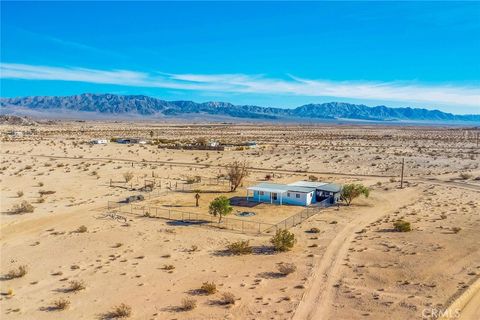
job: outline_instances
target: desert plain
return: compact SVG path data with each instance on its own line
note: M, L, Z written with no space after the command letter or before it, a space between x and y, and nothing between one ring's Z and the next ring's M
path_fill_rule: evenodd
M435 319L443 316L452 319L478 319L480 260L480 151L478 144L478 128L464 127L328 124L202 124L111 121L63 121L37 122L27 126L1 125L0 171L1 189L1 257L0 306L2 319L107 319L116 317L115 308L124 304L133 319ZM221 195L231 198L245 198L247 187L268 179L275 184L314 179L341 184L360 183L370 189L369 198L359 197L348 206L343 203L325 209L263 203L247 207L236 205L226 221L255 226L234 230L157 217L159 211L207 216L210 201ZM296 243L289 252L274 252L269 242L275 230L269 228L304 212L315 213L288 229L295 235ZM194 143L199 140L232 143L256 141L257 148L241 148L223 151L168 149L147 141ZM226 167L235 160L247 162L249 174L234 193L224 177ZM247 239L253 249L252 254L232 255L225 250L229 243ZM146 140L147 144L119 144L109 140L120 137L138 137ZM393 223L400 219L410 222L412 231L394 232ZM295 271L284 275L277 270L282 263L294 264ZM125 205L121 202L131 195L142 195L144 200ZM205 282L216 284L216 292L209 293L199 290ZM20 212L16 209L22 202L27 203L33 212ZM235 213L252 210L254 216L241 217ZM90 144L91 139L107 139L107 144ZM403 187L399 187L403 160L405 165ZM155 180L153 191L144 187ZM200 195L198 207L194 196Z

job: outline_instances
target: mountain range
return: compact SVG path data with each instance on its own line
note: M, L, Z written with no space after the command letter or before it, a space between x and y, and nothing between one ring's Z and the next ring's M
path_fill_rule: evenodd
M309 104L290 109L249 105L236 105L225 102L212 102L198 103L190 101L167 101L143 95L85 94L66 96L33 96L13 98L0 98L0 113L8 113L17 108L25 108L31 110L56 112L61 111L89 113L95 113L105 115L137 115L149 117L154 116L186 116L194 114L223 116L247 119L284 120L293 119L314 121L324 119L341 119L387 121L480 121L480 114L472 115L456 115L440 111L406 107L398 108L383 106L370 107L362 104L356 104L337 102L333 102L317 104Z

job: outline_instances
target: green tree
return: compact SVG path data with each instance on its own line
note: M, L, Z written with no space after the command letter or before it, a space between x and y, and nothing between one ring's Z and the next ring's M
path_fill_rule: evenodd
M228 198L224 196L221 196L216 198L210 203L209 208L209 213L214 216L219 217L219 221L218 222L220 223L223 216L225 216L229 214L233 211L233 207L231 207L230 202Z
M368 198L370 191L368 188L361 184L347 184L343 186L341 194L341 199L346 202L347 205L350 205L353 200L354 199L362 195L363 195Z

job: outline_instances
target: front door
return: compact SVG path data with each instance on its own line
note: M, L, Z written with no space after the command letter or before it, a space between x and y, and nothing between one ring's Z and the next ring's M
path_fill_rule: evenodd
M273 200L277 200L277 193L272 193L272 198Z

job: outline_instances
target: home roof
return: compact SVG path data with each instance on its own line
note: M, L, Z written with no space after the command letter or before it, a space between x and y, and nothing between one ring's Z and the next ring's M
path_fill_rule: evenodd
M338 184L333 183L329 183L321 186L317 188L318 190L330 192L339 192L342 190L342 186Z
M298 181L296 182L290 183L289 186L307 187L310 188L317 188L321 186L329 184L330 183L325 182L303 181Z
M249 190L270 192L283 193L284 193L288 191L297 192L307 193L311 192L315 190L315 188L307 187L295 186L282 184L266 183L260 183L256 185L251 187L246 188Z

